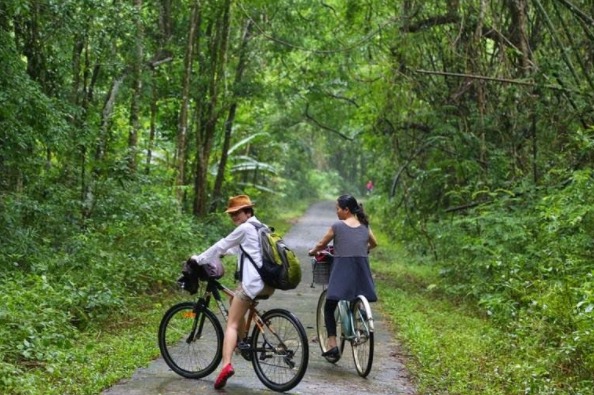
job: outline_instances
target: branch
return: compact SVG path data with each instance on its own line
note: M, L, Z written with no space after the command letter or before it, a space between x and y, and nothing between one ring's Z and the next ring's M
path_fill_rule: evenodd
M306 107L305 112L305 116L307 120L308 120L313 124L321 128L321 129L329 131L336 134L342 138L349 141L353 141L353 138L347 136L337 130L324 125L319 122L309 114L309 104L307 104Z
M435 71L427 70L417 69L413 72L424 74L440 75L454 77L474 79L484 80L505 83L528 86L532 87L541 88L545 88L559 91L567 93L573 93L585 96L590 96L590 94L569 89L561 86L545 84L538 84L531 82L501 78L485 76L466 74L462 73L446 72Z
M407 168L414 159L422 153L433 143L433 139L429 139L422 144L405 162L399 169L393 179L392 184L390 190L390 196L389 194L390 199L395 196L395 192L399 182L401 175Z
M173 61L173 55L170 50L162 49L164 50L159 50L147 63L148 67L152 70L156 69L156 68L162 64Z
M570 1L566 0L560 0L560 1L564 6L570 10L577 16L585 23L590 25L594 28L594 19L593 19L573 4Z
M338 95L328 92L325 93L332 98L349 102L350 103L356 107L358 108L360 107L355 100L350 98Z
M460 21L460 17L455 15L439 15L435 16L429 17L414 24L407 26L406 31L408 32L415 33L425 29L440 25L455 23Z

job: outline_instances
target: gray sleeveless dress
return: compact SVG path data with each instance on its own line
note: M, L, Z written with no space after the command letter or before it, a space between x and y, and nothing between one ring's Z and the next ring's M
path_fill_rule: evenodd
M331 225L334 233L334 261L328 287L327 299L332 300L354 300L358 295L362 294L371 302L377 301L377 297L368 259L368 250L369 230L366 226L362 225L355 228L351 228L342 221L337 221Z

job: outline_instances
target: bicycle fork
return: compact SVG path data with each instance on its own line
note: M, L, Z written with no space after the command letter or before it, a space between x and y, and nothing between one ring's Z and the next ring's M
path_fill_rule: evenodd
M353 340L355 333L352 313L349 304L349 302L345 300L338 301L339 314L342 328L344 335L347 340Z
M193 309L193 313L195 317L192 328L188 337L185 342L189 344L200 338L202 335L202 331L204 326L205 316L203 312L207 307L208 302L205 298L200 298L197 302Z

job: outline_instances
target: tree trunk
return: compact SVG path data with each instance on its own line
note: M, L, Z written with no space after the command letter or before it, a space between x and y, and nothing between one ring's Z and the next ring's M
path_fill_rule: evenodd
M184 61L184 68L182 84L182 95L177 135L176 160L176 177L175 182L177 199L181 202L183 199L183 186L185 183L186 147L188 120L189 95L191 84L191 78L193 63L194 48L199 44L195 43L200 17L200 1L196 0L193 4L191 12L190 25Z
M157 80L154 70L151 74L152 79L151 93L152 91L150 106L150 128L149 137L147 145L146 165L145 174L149 175L152 158L152 151L156 134L156 124L158 109L157 105L158 95L158 91L156 86Z
M526 0L511 0L509 7L512 20L510 27L512 30L511 38L516 48L520 49L520 64L521 76L524 76L528 74L531 68L530 53L528 40L528 36L526 31L528 22L526 13L527 9Z
M197 110L197 114L201 114L200 120L197 124L196 142L197 156L194 188L195 196L193 214L200 217L207 214L208 187L207 178L209 161L216 134L216 127L220 113L217 108L219 99L219 84L224 75L225 62L230 23L230 0L226 0L220 19L212 29L212 37L209 49L210 56L205 56L205 61L210 63L204 67L210 77L208 89L208 100L203 102L203 108Z
M236 92L243 79L243 75L247 62L247 57L248 53L247 46L250 39L253 23L250 18L246 24L242 38L237 66L233 86L233 95L227 118L224 125L224 137L217 174L214 185L212 197L211 211L215 211L219 203L223 201L222 191L222 187L225 176L225 171L228 160L228 152L230 145L233 125L238 104L238 98Z
M128 138L128 169L131 175L135 174L137 169L138 132L140 128L139 121L140 103L141 99L142 79L143 45L144 34L141 15L142 13L142 0L134 0L134 5L136 9L136 50L132 66L132 72L133 76L132 85L132 95L130 107L130 128Z

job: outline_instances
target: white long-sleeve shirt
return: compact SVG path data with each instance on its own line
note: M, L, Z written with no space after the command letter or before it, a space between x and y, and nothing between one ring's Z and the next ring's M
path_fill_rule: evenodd
M246 222L239 225L227 236L219 240L200 255L191 257L200 265L218 260L220 255L234 254L238 256L237 263L237 270L240 270L242 253L239 245L250 255L258 267L262 267L262 259L258 234L256 229L250 222L261 223L256 217L252 216ZM243 263L242 284L243 289L248 296L253 299L264 289L264 283L256 269L246 256Z

